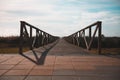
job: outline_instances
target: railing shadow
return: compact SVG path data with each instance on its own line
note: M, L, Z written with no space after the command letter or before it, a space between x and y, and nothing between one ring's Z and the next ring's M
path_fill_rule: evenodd
M44 46L45 51L44 49L44 53L43 51L42 53L39 58L39 54L38 56L35 50L32 50L33 56L34 56L36 60L35 60L32 58L24 54L21 54L21 55L29 60L34 63L38 65L43 65L45 61L47 55L50 50L57 44L59 40L57 40L53 45L48 48L45 48Z

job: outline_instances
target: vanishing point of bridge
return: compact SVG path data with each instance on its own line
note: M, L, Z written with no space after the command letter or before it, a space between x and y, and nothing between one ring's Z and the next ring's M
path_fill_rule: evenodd
M98 49L98 53L101 54L101 22L99 21L75 33L69 36L68 36L61 38L49 34L21 20L20 44L20 47L19 54L9 54L11 55L6 54L0 55L0 80L119 80L120 78L120 58L114 57L116 56L95 55L89 53L89 50L94 47ZM26 46L29 46L30 51L24 52L23 51ZM88 33L85 31L88 30ZM94 29L91 28L94 27ZM97 33L97 38L96 36Z

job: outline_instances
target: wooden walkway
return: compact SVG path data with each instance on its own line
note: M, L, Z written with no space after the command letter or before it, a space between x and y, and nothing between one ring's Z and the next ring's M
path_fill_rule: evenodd
M0 55L0 80L120 80L120 58L112 57L113 56L95 55L91 55L83 50L83 49L74 45L68 43L62 39L60 39L59 42L53 44L50 44L46 46L38 48L33 51L29 51L24 53L29 59L22 56L18 54L14 55L16 54L7 55L9 54ZM39 63L42 62L42 64L36 65L35 62L37 62L37 59ZM45 55L41 54L44 53ZM33 60L34 62L30 61Z

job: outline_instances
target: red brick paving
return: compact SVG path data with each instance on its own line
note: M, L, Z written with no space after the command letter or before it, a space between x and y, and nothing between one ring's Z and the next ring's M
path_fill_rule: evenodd
M19 76L24 75L28 75L28 74L30 70L26 70L22 69L24 70L11 70L4 74L5 75L21 75Z
M82 77L83 80L88 80L85 77L85 76L90 77L90 75L92 79L100 76L104 78L104 77L106 78L108 76L117 78L116 77L120 78L120 59L116 58L109 57L103 56L90 56L92 55L84 56L69 56L71 57L65 56L49 56L49 55L46 57L45 64L41 65L35 65L37 64L30 62L32 61L26 60L27 59L21 57L20 55L16 55L15 57L14 55L13 58L16 57L16 56L22 59L21 61L17 60L19 61L16 60L16 64L11 63L11 64L5 63L10 61L2 62L0 64L0 74L2 79L2 76L27 76L25 75L34 76L52 76L56 78L56 77L65 76ZM23 62L25 61L25 63L24 64L20 64L23 63ZM46 61L50 59L52 60L48 61ZM49 63L47 62L51 62L51 64ZM10 55L8 56L12 56L13 55ZM96 59L96 60L93 59L97 58ZM110 80L112 80L111 77ZM10 58L9 60L11 61ZM117 80L116 78L115 80ZM5 58L5 55L4 56ZM51 58L52 57L54 58ZM31 64L28 64L29 63Z
M30 71L33 67L33 65L27 64L29 65L25 65L21 64L23 65L19 64L17 65L12 69L17 70L19 70L24 69L22 70L30 69Z
M40 65L36 66L32 69L36 69L38 70L41 69L39 70L44 69L51 69L51 71L54 67L54 65Z
M7 70L0 70L0 75L4 74Z
M16 65L10 64L0 64L0 71L1 69L4 70L8 70L15 66Z
M37 75L41 76L52 75L53 71L52 69L33 69L30 73L29 75Z

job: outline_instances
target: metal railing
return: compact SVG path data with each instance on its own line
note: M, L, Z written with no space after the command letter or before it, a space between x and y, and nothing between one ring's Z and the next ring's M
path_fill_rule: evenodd
M28 44L30 50L35 49L33 48L38 48L38 47L46 45L55 41L60 37L53 36L48 33L45 32L39 29L28 23L24 21L20 21L20 42L19 53L22 54L23 52L23 47L25 46L23 46L25 42L25 40Z
M80 46L83 45L82 47L87 48L87 50L91 50L92 44L93 42L95 44L93 40L96 38L98 41L97 40L97 45L98 53L101 54L101 31L102 25L101 27L102 22L100 21L98 21L94 23L83 29L82 29L79 31L69 36L63 38L70 43ZM97 33L98 30L98 37L95 37L95 36ZM88 31L87 36L86 34L85 30L86 31L87 29ZM94 30L92 29L94 26Z

